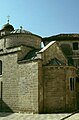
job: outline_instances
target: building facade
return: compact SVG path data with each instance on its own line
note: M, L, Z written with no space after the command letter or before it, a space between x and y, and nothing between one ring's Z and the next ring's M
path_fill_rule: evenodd
M74 66L73 64L69 65L69 62L67 58L61 49L61 45L56 42L52 42L48 43L47 44L44 48L41 48L41 43L43 39L41 37L30 32L22 29L23 28L17 29L15 30L13 26L8 23L3 26L3 27L0 31L0 111L5 112L17 112L38 113L47 113L73 111L77 110L77 109L79 105L78 98L78 90L79 92L78 83L79 85L78 79L77 68L74 62ZM44 40L45 43L49 41Z

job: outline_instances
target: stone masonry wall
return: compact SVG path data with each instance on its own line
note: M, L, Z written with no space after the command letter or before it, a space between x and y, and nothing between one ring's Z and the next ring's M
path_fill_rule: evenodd
M6 48L8 48L22 45L31 46L31 47L40 48L41 46L41 38L31 35L23 34L18 34L14 35L16 34L8 36L7 35L6 42Z
M64 111L65 107L65 98L66 96L65 97L66 92L65 94L66 88L65 79L66 77L64 73L64 69L60 70L62 69L58 67L46 66L44 67L43 68L43 72L44 86L44 112L47 113L57 112L60 111L58 112Z
M71 74L73 77L73 71L72 69L68 70L68 74L67 72L67 68L66 68L62 66L59 67L55 66L44 66L43 68L43 72L44 88L44 112L46 113L59 112L63 112L69 109L70 107L72 111L73 110L77 107L75 106L76 104L76 100L75 102L76 98L75 93L76 92L74 89L74 92L71 92L69 88L70 87L69 80L70 76L71 78ZM76 77L75 74L75 69L74 72L74 77ZM70 75L69 73L70 71Z
M67 61L65 57L60 49L55 42L54 44L47 48L42 54L43 64L47 64L51 59L55 58L60 59L58 60L65 62L63 63L67 64Z
M27 56L27 54L31 49L32 51L32 48L24 46L21 46L21 51L18 52L18 60L22 60L25 56L26 54Z
M2 108L2 76L0 76L0 112Z
M24 45L33 47L39 49L37 48L41 48L41 38L33 35L21 34L12 34L8 36L6 36L0 40L0 50L1 50L5 47L6 48L10 48L19 46Z
M43 94L44 90L43 92L44 87L43 80L43 75L42 62L40 59L38 62L38 99L39 109L39 113L43 113L44 112L43 109L43 100L44 102L43 96L44 98Z
M10 111L17 112L18 110L18 92L15 91L18 91L18 73L17 68L18 70L17 58L17 54L15 53L11 54L9 54L0 56L0 60L2 60L2 78L3 86L2 101L3 99L2 110L5 111Z
M76 69L73 68L75 67L70 67L70 69L68 68L67 67L65 71L66 73L66 110L69 111L76 110L77 108L77 104L76 91ZM74 79L74 90L71 90L71 86L70 88L71 84L70 86L70 80L71 78Z
M33 62L21 63L20 62L19 67L18 71L19 75L19 79L18 94L19 98L18 102L19 110L25 112L23 111L28 112L39 113L41 110L41 106L40 108L39 102L40 102L42 106L42 92L40 94L40 98L39 95L39 91L42 91L41 77L39 77L41 76L41 64L38 63L40 62L35 62L31 61ZM38 68L39 66L40 66L40 68ZM37 74L40 74L40 76L39 75ZM41 83L38 83L39 82Z
M3 83L3 87L2 100L3 102L2 107L2 111L13 112L21 112L38 113L42 112L43 108L43 92L42 75L42 64L40 60L33 61L27 62L22 62L17 63L18 58L18 54L16 53L10 53L12 54L7 54L0 56L0 60L2 61L2 75L0 79ZM1 85L0 87L1 89Z

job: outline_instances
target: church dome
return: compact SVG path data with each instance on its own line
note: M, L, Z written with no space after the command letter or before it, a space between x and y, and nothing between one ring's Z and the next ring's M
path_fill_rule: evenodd
M2 30L11 31L15 30L14 29L14 27L10 24L9 23L5 24L2 28Z
M21 33L32 34L32 33L26 30L22 29L17 29L11 32L12 33Z

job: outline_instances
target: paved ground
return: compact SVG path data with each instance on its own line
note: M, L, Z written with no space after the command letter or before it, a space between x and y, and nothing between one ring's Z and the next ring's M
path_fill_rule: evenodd
M63 114L65 113L59 114L29 114L23 113L25 114L19 113L11 113L13 114L7 113L0 113L0 120L79 120L79 113L71 114L73 113L69 114Z

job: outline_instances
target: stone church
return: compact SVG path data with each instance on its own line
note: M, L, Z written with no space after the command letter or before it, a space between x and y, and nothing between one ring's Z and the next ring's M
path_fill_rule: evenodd
M42 38L42 37L25 30L21 27L20 29L14 29L14 28L8 21L8 23L4 25L0 31L0 111L3 112L16 112L37 113L43 113L64 112L69 112L77 110L79 107L79 81L78 77L79 73L79 35L77 34L68 34L53 36L46 38ZM41 42L45 43L43 48L41 48Z

